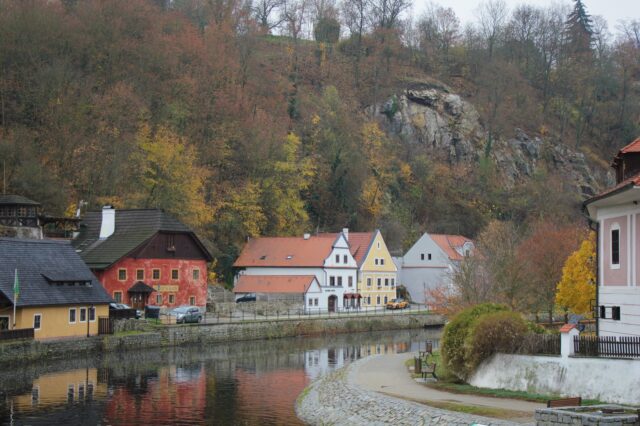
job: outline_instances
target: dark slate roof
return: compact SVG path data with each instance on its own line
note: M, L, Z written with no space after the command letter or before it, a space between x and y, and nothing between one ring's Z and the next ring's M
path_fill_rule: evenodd
M72 247L68 241L14 239L10 238L0 238L0 292L13 303L14 299L13 288L16 268L18 272L20 290L17 307L34 306L82 304L101 304L108 303L112 300L107 294L100 283ZM91 281L92 285L75 286L50 284L45 276L60 278L71 281Z
M126 291L129 293L151 293L157 291L148 285L140 281L138 281L131 287Z
M18 195L0 195L0 205L25 205L40 206L40 203L34 201L22 196Z
M104 240L99 239L100 230L102 221L102 211L87 212L80 225L80 232L78 236L72 243L88 266L95 269L103 269L113 264L151 238L158 232L190 233L210 261L212 259L210 253L192 230L160 209L133 209L129 210L116 210L115 221L115 233Z

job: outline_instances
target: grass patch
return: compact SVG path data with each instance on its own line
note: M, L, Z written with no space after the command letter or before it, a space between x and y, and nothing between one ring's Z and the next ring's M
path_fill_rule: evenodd
M310 385L303 390L297 398L296 401L296 402L299 406L308 395L310 391Z
M467 414L476 415L501 419L510 419L526 417L531 417L531 413L527 413L497 408L461 404L448 402L428 401L426 404L433 407L449 411L459 412Z

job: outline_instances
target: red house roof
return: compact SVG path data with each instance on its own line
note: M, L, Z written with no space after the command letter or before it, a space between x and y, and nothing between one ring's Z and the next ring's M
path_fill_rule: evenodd
M234 264L234 267L323 267L324 261L329 255L335 239L331 238L313 236L307 239L300 237L266 237L253 239L249 241Z
M437 234L429 234L432 240L446 253L450 260L462 260L463 256L457 252L456 248L462 247L466 243L472 241L464 236L457 235Z
M272 276L260 275L241 275L238 280L234 288L234 293L306 293L309 288L315 279L314 275L294 275L288 276L276 275Z

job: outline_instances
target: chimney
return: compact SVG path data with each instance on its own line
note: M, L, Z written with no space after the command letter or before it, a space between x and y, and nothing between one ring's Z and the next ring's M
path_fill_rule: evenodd
M345 238L348 242L349 238L349 229L347 228L343 228L342 232L345 237Z
M304 240L308 240L310 239L310 235L309 233L305 233L303 236Z
M102 240L106 239L112 235L115 230L115 209L110 205L105 205L102 210L102 219L100 233L99 238Z

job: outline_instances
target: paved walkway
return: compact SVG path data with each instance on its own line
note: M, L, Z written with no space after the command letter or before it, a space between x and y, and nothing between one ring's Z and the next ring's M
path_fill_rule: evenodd
M404 353L370 357L363 360L354 377L355 384L366 389L409 400L428 403L428 401L457 403L461 404L490 407L514 411L512 420L518 422L533 422L535 410L547 407L542 404L519 400L497 398L463 394L454 394L433 389L416 382L409 374L405 365L405 361L414 357L416 353Z

